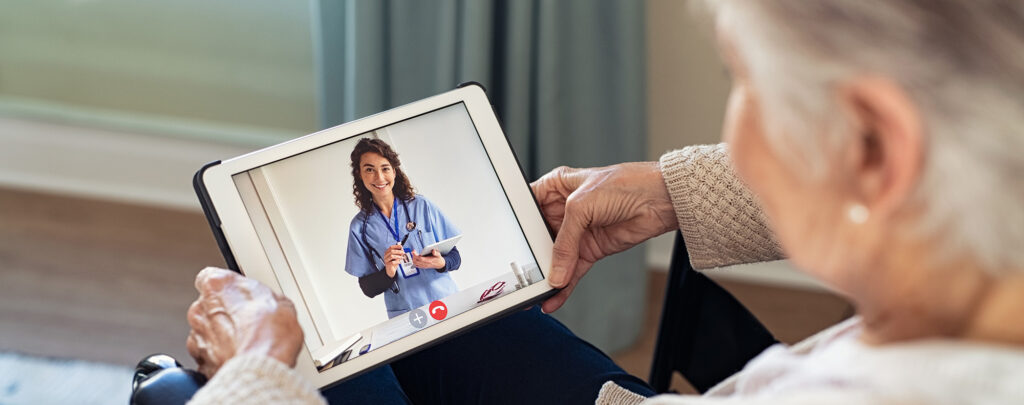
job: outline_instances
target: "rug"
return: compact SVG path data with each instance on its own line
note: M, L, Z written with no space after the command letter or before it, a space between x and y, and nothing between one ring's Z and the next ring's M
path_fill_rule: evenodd
M77 360L59 359L32 356L9 352L0 352L0 405L43 404L108 404L125 405L129 400L133 370L127 367Z

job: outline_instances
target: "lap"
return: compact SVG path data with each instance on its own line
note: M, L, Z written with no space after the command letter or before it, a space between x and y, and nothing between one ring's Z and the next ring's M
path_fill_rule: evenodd
M558 321L535 308L516 313L417 353L324 392L331 403L348 403L335 398L373 398L373 403L459 404L470 403L593 404L601 386L609 380L642 395L654 395L653 390L642 380L625 372L600 350L579 338ZM396 386L400 386L401 395L395 395ZM381 396L365 397L375 393Z
M398 361L392 364L395 373L409 397L417 403L429 404L470 403L593 404L601 385L611 379L647 395L653 395L653 391L641 380L625 372L600 350L576 336L558 321L535 307L527 311L516 313Z
M331 405L354 404L385 404L389 405L408 404L412 403L405 394L390 366L385 365L355 378L325 390L321 393Z

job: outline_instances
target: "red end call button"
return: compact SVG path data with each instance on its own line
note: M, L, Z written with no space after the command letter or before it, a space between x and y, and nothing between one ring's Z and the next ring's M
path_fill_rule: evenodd
M441 300L436 300L431 303L429 307L429 312L430 316L436 320L440 320L444 319L447 315L448 310L445 304Z

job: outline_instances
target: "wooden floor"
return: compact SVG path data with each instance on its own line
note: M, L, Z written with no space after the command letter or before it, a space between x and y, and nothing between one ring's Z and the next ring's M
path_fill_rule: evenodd
M191 283L196 272L206 265L224 265L203 216L197 213L0 189L0 349L38 355L84 359L131 366L147 353L165 352L181 359L189 359L183 345L188 329L184 314L196 294ZM722 283L756 314L782 342L795 342L850 315L846 302L830 294L732 282ZM635 347L612 355L623 368L643 378L647 376L665 281L665 273L651 272L645 327ZM673 386L685 392L686 386L681 379Z
M224 265L202 214L5 190L0 190L0 349L51 356L81 358L131 366L147 353L164 352L187 359L184 342L188 329L184 311L197 295L192 286L195 273L206 265Z

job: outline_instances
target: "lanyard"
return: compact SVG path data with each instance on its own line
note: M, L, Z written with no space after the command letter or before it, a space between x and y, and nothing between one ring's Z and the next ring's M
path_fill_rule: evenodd
M389 225L388 227L388 221L386 217L384 217L382 211L378 208L378 213L384 222L386 227L390 233L394 236L396 243L400 240L399 234L399 230L397 218L397 196L393 203L392 212L394 216L393 224L394 228L393 231Z

